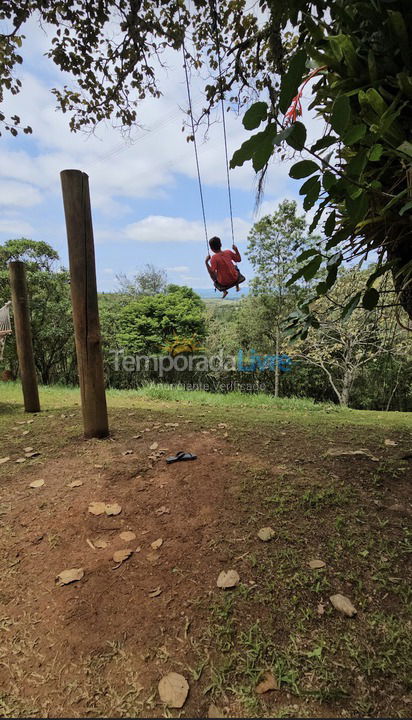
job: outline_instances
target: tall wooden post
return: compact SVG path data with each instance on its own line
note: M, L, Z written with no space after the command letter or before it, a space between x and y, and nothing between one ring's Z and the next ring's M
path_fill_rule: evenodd
M60 173L66 222L68 245L72 303L78 370L81 393L84 433L86 437L106 437L109 433L105 391L96 280L94 244L88 180L87 174L79 170L64 170Z
M25 265L22 261L14 261L9 263L9 272L11 288L15 333L18 359L22 385L25 412L40 412L40 406L33 350L27 287Z

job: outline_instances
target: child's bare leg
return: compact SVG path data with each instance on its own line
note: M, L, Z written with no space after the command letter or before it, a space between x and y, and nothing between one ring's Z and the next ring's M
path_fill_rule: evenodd
M238 284L236 286L236 291L239 292L240 290L240 288Z
M222 299L223 299L228 295L228 291L226 290L224 290L222 295Z

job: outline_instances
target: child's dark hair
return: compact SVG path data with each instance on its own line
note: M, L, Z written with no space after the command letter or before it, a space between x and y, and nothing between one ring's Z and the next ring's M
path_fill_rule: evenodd
M221 249L221 241L219 237L215 236L209 240L209 245L212 251L215 252L219 252Z

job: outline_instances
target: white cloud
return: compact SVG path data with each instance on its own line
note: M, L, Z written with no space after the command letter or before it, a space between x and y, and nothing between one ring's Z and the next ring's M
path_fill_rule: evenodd
M189 267L184 265L182 265L180 266L168 267L166 268L167 272L182 273L186 273L189 271Z
M190 221L180 217L156 216L151 215L127 226L123 232L124 239L130 240L141 243L172 243L176 244L185 243L206 243L203 225L200 220ZM227 218L219 223L215 222L208 224L209 236L216 235L222 238L224 244L230 244L230 220ZM234 218L235 238L246 239L251 224L240 218Z
M8 235L11 237L30 236L33 232L33 227L29 223L24 220L17 218L0 218L0 234Z
M196 221L189 221L183 218L178 218L163 216L149 216L139 221L131 224L125 228L124 233L126 238L137 242L148 243L184 243L201 242L202 238L202 227L200 222Z
M7 180L0 180L0 205L7 207L13 206L24 207L31 207L40 203L42 200L40 192L34 186L24 183Z

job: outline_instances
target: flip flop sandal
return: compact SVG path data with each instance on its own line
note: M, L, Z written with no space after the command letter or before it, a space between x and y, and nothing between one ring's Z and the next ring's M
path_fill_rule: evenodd
M187 453L182 451L178 452L177 452L175 456L171 456L167 458L166 459L166 463L170 464L175 462L193 460L197 459L197 456L191 453Z

